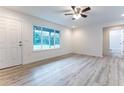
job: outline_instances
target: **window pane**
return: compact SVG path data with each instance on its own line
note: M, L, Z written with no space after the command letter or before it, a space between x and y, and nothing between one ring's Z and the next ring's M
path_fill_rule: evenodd
M41 31L35 30L33 32L33 41L34 49L36 50L37 49L41 49Z
M59 48L60 46L60 31L55 31L55 48Z
M50 48L54 48L54 30L53 30L51 31L50 32Z
M49 32L45 31L42 31L42 49L48 49L49 47Z

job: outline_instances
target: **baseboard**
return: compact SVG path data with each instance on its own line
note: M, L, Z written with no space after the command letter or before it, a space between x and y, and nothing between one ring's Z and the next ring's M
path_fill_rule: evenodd
M42 60L34 61L24 64L22 65L30 64L38 62L43 62L47 61L52 60L62 59L73 55L80 55L93 56L98 57L102 57L104 56L97 55L87 54L74 52L72 52L70 53L64 54L57 56L43 59Z
M86 53L75 52L74 54L86 55L89 56L102 57L104 56L102 55L98 55L94 54Z
M40 62L50 60L56 59L61 57L62 58L67 57L75 54L73 53L66 53L68 54L64 54L56 56L43 59L40 60L27 62L22 65L24 65L32 63Z

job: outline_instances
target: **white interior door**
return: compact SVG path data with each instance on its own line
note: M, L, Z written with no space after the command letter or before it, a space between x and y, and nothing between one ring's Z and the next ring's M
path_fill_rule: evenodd
M6 18L1 17L0 20L0 69L4 68L18 65L22 64L22 60L21 51L22 46L19 46L19 41L21 44L20 40L21 42L21 23L18 21L14 19Z

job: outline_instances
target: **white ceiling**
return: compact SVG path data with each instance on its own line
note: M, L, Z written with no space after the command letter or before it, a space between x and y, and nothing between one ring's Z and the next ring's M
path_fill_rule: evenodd
M81 18L77 20L72 20L72 16L65 16L64 14L67 10L71 10L71 7L69 6L12 6L10 7L5 7L16 11L17 11L30 15L38 17L55 23L70 27L75 26L79 27L80 26L90 25L94 24L98 24L111 22L122 21L124 20L124 17L121 16L122 13L124 13L124 6L92 6L90 11L87 12L88 16L87 18Z

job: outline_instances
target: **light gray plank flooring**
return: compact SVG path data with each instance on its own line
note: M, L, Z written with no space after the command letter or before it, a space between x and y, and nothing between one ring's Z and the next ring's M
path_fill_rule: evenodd
M0 70L0 85L8 85L31 86L123 86L124 84L124 58L114 57L110 56L100 57L87 56L83 55L78 55L74 54L74 55L63 56L46 60L39 62L33 63L26 65L14 67L6 69Z

